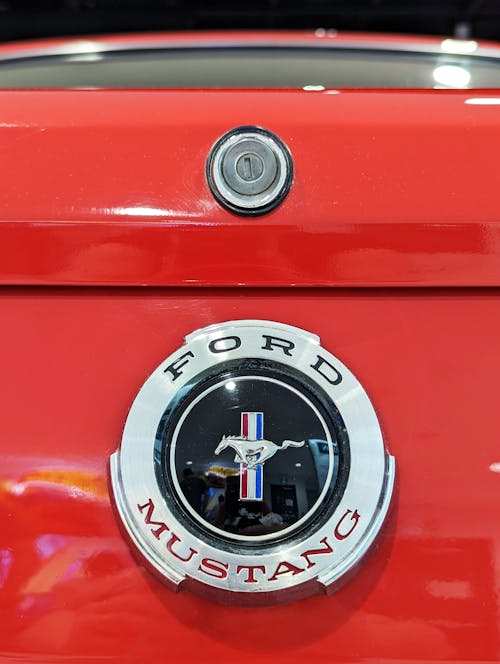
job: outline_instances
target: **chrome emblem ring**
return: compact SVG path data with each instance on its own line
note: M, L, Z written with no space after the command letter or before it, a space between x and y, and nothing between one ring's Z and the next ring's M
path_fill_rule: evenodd
M117 510L133 546L153 570L173 589L189 588L219 600L246 604L285 601L319 591L330 593L341 579L359 563L376 538L389 508L395 475L395 459L386 452L375 410L361 385L343 363L320 346L319 337L300 329L271 321L243 320L213 325L187 335L183 346L163 361L142 386L129 412L119 450L111 458L112 488Z

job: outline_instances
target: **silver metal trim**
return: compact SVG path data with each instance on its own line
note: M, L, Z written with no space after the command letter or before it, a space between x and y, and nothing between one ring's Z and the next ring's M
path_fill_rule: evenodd
M378 508L374 515L370 527L367 529L365 538L354 557L348 557L341 562L337 568L326 573L318 577L318 581L324 588L328 595L335 589L335 583L349 571L359 565L364 557L368 552L374 542L380 534L380 530L388 513L391 502L395 479L396 467L396 462L393 456L386 454L386 466L385 481L381 493Z
M74 40L59 45L36 48L28 48L24 51L18 51L18 43L15 53L0 53L0 62L21 60L40 57L75 56L91 54L124 53L142 50L152 51L161 50L209 49L216 48L272 48L277 50L284 48L308 49L312 48L338 50L357 50L363 52L393 52L409 54L421 54L479 59L483 58L500 59L500 46L479 46L473 52L457 53L442 49L436 44L417 44L402 40L375 41L371 42L363 40L336 38L312 38L304 42L302 34L297 36L301 41L287 40L278 42L254 39L243 40L218 38L209 41L192 39L181 41L173 41L167 37L162 41L135 41L131 42L126 40L109 42L98 40Z
M171 587L171 589L176 590L184 580L186 576L176 571L173 567L168 565L168 562L158 555L148 547L141 532L130 527L133 520L128 513L128 504L125 496L123 493L123 483L121 478L120 465L120 452L117 451L110 456L110 473L115 505L120 516L122 524L125 529L128 536L135 546L148 561L152 568L156 569L162 576L165 583Z

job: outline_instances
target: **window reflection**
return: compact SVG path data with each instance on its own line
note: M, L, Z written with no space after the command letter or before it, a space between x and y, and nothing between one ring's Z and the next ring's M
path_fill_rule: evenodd
M436 83L441 86L453 88L466 88L469 84L471 80L471 75L468 69L462 66L444 64L436 67L433 71L433 77Z

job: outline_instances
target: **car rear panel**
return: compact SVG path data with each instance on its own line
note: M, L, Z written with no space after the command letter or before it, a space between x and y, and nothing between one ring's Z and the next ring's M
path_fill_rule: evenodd
M1 283L11 284L267 286L496 285L500 283L497 155L500 147L498 120L500 99L492 92L442 90L438 91L139 91L82 90L78 91L0 91L0 144L4 157L2 170L0 243ZM294 159L295 181L284 205L262 218L237 217L220 207L209 191L204 166L211 146L226 130L252 123L273 131L288 145Z
M500 449L498 441L498 377L500 373L500 228L497 157L500 147L500 118L490 92L325 92L88 91L0 93L0 145L3 156L0 221L2 397L0 411L0 654L4 661L63 662L160 660L265 662L406 661L497 661L500 656L499 622L500 556ZM117 449L129 407L145 377L197 327L239 318L275 320L309 330L356 375L374 403L389 450L397 460L397 488L392 510L378 547L355 577L330 597L316 596L293 604L263 608L227 607L186 592L172 593L139 564L121 535L108 492L108 458ZM218 206L205 183L205 161L212 144L229 128L252 123L274 131L292 150L296 178L286 201L272 213L260 218L237 217Z

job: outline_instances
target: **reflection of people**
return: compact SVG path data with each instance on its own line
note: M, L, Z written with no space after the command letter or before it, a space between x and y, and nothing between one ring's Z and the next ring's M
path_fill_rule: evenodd
M268 506L264 501L244 501L239 499L239 476L234 475L226 477L225 501L220 503L215 520L216 525L229 532L243 532L248 528L260 526L260 519L271 511Z
M183 478L180 484L181 489L188 502L191 506L198 514L202 515L204 509L207 490L207 486L205 482L201 477L195 476L191 468L185 468L183 471Z
M224 495L220 493L220 489L210 488L210 481L209 486L206 503L205 510L205 517L208 521L212 522L216 521L219 510L221 505L224 501Z

